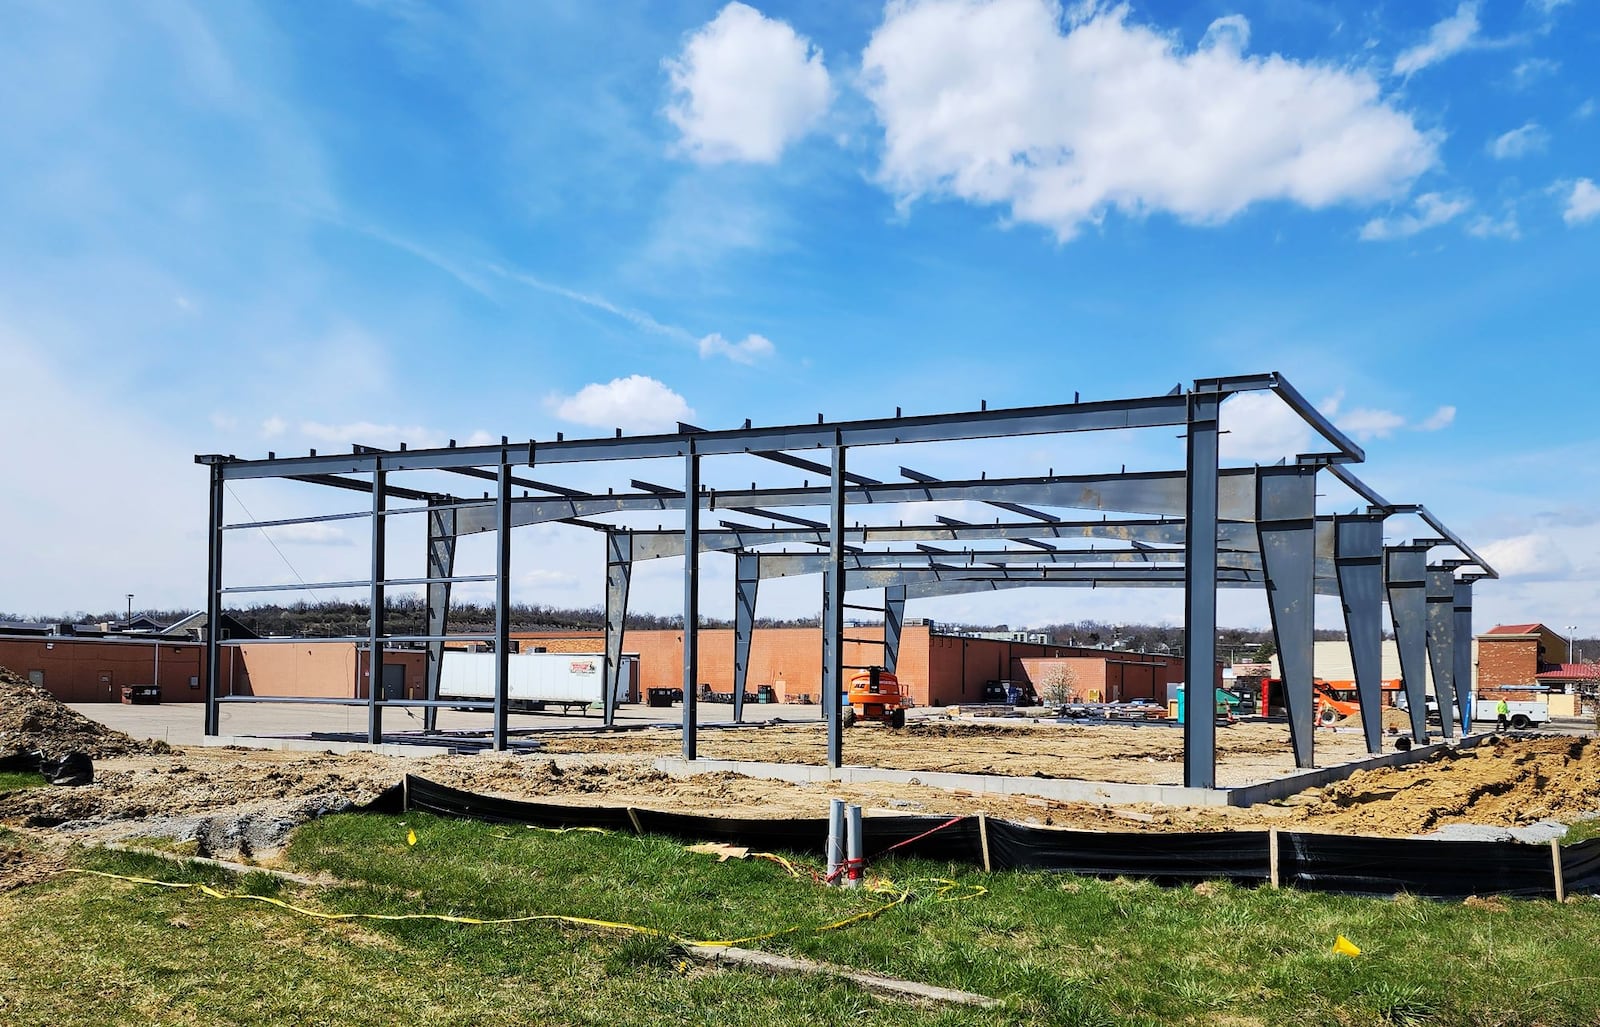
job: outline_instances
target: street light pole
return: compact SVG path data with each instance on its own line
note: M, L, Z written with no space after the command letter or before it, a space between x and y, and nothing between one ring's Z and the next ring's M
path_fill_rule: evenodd
M1568 625L1566 629L1568 633L1569 648L1568 659L1568 663L1578 663L1575 653L1575 633L1578 628L1574 625Z
M134 595L130 593L126 594L127 602L127 618L125 623L125 627L131 629L132 618L131 613L131 606Z

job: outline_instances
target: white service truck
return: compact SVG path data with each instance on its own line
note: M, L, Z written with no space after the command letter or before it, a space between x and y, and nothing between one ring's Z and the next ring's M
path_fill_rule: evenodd
M585 712L589 706L601 707L604 701L605 655L534 652L508 655L509 710L517 712L541 712L548 706L560 706L564 714L575 708ZM441 664L440 699L493 700L495 693L496 654L446 650ZM623 654L614 698L618 704L628 701L638 674L639 655Z
M1521 730L1550 721L1549 708L1546 703L1534 701L1507 701L1509 726L1513 729ZM1498 708L1499 700L1479 699L1473 703L1473 721L1498 724Z
M1548 704L1537 701L1507 701L1509 726L1515 730L1523 730L1539 724L1547 723L1550 718ZM1488 699L1478 699L1473 702L1472 720L1476 723L1498 724L1498 700ZM1435 695L1427 695L1426 700L1426 716L1431 721L1437 722L1441 713ZM1397 698L1397 707L1403 710L1407 708L1403 694Z

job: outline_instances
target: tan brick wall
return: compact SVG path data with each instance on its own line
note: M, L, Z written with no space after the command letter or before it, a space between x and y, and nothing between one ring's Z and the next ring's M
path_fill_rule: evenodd
M1535 684L1538 667L1538 640L1530 638L1522 639L1517 638L1499 639L1484 637L1479 639L1477 677L1479 690L1486 693L1497 685Z
M163 702L201 701L204 697L205 647L195 643L161 643L158 660L153 642L82 639L68 636L57 638L0 639L0 664L27 680L33 671L41 672L45 689L63 702L120 702L122 686L137 684L160 684ZM190 688L191 679L195 679L202 687ZM227 666L225 662L223 672L226 685Z

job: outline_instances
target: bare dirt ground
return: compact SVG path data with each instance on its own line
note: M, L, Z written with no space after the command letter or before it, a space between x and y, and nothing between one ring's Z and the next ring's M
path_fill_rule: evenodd
M789 784L720 773L677 779L653 768L654 758L678 752L678 735L670 731L548 736L541 752L418 758L229 748L174 748L79 724L81 717L21 682L0 678L0 756L31 749L62 750L61 739L100 753L92 786L40 787L0 792L0 824L55 840L112 841L158 837L190 843L196 854L272 860L293 826L312 817L364 805L408 772L477 792L571 804L623 806L744 817L821 816L830 797L844 798L878 812L988 815L1077 829L1128 831L1222 830L1266 827L1337 833L1414 835L1456 823L1516 827L1549 817L1571 822L1600 809L1600 740L1571 737L1496 738L1409 768L1359 772L1345 782L1251 809L1138 806L1115 808L1020 797L983 796L910 785ZM1170 728L928 722L902 732L858 726L849 735L849 761L888 767L1170 783L1181 778L1181 733ZM700 753L715 758L820 762L824 738L820 724L705 731ZM1285 728L1261 724L1219 730L1219 773L1227 784L1278 776L1289 769ZM11 844L0 845L0 889L34 877L40 861ZM1319 763L1329 764L1361 755L1360 734L1318 732Z

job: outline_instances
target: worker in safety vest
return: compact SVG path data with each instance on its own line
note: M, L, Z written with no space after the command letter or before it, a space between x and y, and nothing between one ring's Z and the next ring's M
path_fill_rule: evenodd
M1509 726L1508 718L1509 712L1509 707L1507 701L1502 698L1498 701L1496 709L1498 719L1497 728L1497 733L1507 731Z

